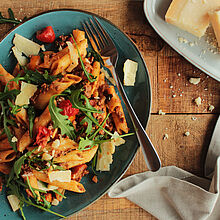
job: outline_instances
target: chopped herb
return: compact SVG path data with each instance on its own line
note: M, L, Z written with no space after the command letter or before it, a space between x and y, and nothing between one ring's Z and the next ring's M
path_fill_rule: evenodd
M0 14L0 24L11 23L16 25L21 23L23 21L17 20L14 16L14 14L11 8L8 9L9 18L3 17L1 11Z
M29 121L29 130L30 136L32 139L33 135L33 128L35 116L36 114L34 106L31 106L31 105L27 108L27 112Z
M88 57L94 57L94 61L98 61L100 63L104 66L104 62L100 54L97 52L93 50L88 53Z

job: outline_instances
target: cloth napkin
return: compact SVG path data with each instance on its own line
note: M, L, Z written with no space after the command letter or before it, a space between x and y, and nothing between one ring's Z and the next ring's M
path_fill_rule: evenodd
M205 178L198 177L192 174L174 166L163 167L159 171L155 172L149 171L131 176L124 179L113 185L108 194L112 198L118 198L125 197L129 200L135 203L156 217L160 220L220 220L220 188L219 184L220 180L220 118L219 116L211 141L207 155L205 165Z

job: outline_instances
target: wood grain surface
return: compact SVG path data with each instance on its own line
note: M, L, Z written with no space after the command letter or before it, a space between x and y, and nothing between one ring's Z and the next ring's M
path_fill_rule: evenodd
M151 117L148 124L147 131L160 156L163 166L175 165L202 177L204 160L214 127L220 111L220 96L219 83L202 72L192 65L178 54L157 35L145 18L143 10L143 2L136 0L55 0L38 0L34 1L28 0L1 0L0 9L3 15L7 15L7 9L12 8L17 18L21 19L25 16L29 17L48 10L68 8L84 10L95 13L108 19L129 35L136 44L141 52L148 67L152 88L152 102ZM106 195L87 208L68 218L72 220L95 219L144 219L151 220L156 218L139 207L124 198L120 199L111 199ZM137 155L124 177L147 170L140 149ZM1 24L0 38L2 38L12 26ZM190 77L201 77L201 82L197 85L193 85L188 82ZM202 105L198 107L194 104L194 99L200 96L202 99ZM214 105L216 109L212 112L208 110L209 104ZM157 115L160 108L167 115ZM169 138L164 141L163 136L168 133ZM189 136L183 135L187 131L191 132Z

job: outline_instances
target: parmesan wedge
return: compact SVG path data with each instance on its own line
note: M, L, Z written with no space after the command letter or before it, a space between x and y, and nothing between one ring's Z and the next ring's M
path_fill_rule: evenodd
M15 36L13 42L13 43L18 50L23 53L27 56L34 55L38 55L39 51L40 51L41 47L40 45L22 36L18 34L15 34Z
M113 141L107 141L109 142L105 142L100 145L101 150L98 153L96 168L97 172L98 170L103 171L110 171L110 164L112 164L113 160L112 154L115 152L115 145L111 142Z
M19 106L23 105L31 103L30 102L30 100L29 100L34 94L37 90L37 86L32 84L26 83L22 81L21 86L21 90L20 94L18 94L15 101L15 105L21 105Z
M56 181L63 182L70 182L71 180L71 171L69 170L65 170L67 171L52 171L48 173L48 175L50 182Z
M7 198L11 207L14 212L18 210L20 207L19 202L20 204L20 200L14 195L8 195Z
M215 33L216 38L218 43L218 47L220 47L220 11L214 11L216 12L209 13L209 17L213 28Z
M28 60L26 57L22 55L22 52L18 50L18 48L14 46L13 48L12 46L12 50L18 62L21 66L25 66L27 64Z
M124 69L123 67L124 75L124 85L127 86L134 86L135 82L136 74L138 67L138 63L131 60L127 59L124 64Z

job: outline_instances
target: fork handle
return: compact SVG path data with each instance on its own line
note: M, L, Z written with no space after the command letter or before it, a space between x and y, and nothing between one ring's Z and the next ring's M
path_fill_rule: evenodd
M142 148L143 154L144 154L144 158L148 168L152 171L156 171L160 169L161 165L161 163L158 155L154 147L145 130L141 124L132 106L131 105L125 92L121 82L115 71L115 70L114 66L112 71L113 73L113 77L116 78L115 82L120 94L121 94L123 100L125 104L134 127L137 137Z

